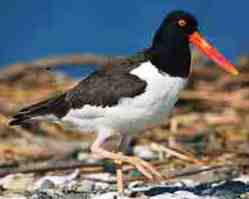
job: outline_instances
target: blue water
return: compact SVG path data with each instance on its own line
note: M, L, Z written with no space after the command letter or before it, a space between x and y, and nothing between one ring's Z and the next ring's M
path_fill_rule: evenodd
M146 47L150 44L153 34L164 17L166 13L174 9L184 9L190 11L196 15L200 22L202 31L227 57L236 62L238 56L249 52L249 27L248 23L249 17L249 1L243 0L232 1L222 0L203 0L199 1L195 0L190 1L176 0L155 0L151 1L139 0L128 0L124 1L110 0L106 1L94 0L43 0L39 1L33 0L13 0L3 1L0 2L0 21L1 25L0 36L0 67L9 64L19 61L28 61L33 59L56 55L62 55L70 53L87 52L112 55L128 55Z

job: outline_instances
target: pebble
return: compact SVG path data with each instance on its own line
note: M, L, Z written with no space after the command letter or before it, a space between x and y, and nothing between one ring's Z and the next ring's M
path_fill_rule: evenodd
M218 199L217 197L213 197L205 196L204 197L198 196L190 192L184 191L178 191L174 193L168 193L162 194L155 196L154 196L149 199Z
M143 159L148 160L152 160L157 158L155 153L151 150L150 146L146 145L137 145L139 146L135 146L133 149L133 151L134 155L135 155Z
M91 198L92 199L131 199L128 197L119 195L117 192L108 192L110 193L100 194L102 195L97 195Z
M79 170L77 168L75 171L68 175L62 176L46 176L42 178L35 183L35 189L37 189L41 187L45 182L46 184L48 180L49 181L55 185L62 185L70 182L76 178L79 174Z
M31 174L10 174L12 175L8 175L5 177L0 179L0 186L5 189L7 190L21 192L26 190L31 183L32 185L33 179L33 175Z

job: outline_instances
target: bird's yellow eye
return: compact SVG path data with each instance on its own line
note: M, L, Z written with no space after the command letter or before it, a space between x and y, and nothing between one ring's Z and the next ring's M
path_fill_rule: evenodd
M187 24L186 20L182 19L181 19L178 21L178 25L181 27L185 27Z

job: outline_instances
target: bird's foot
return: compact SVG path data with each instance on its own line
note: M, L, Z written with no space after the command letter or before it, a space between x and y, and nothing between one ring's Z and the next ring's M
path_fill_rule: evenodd
M92 152L100 157L110 159L120 163L127 163L132 165L142 174L146 177L151 180L162 181L164 180L163 176L158 172L156 168L149 163L137 157L133 156L126 156L120 153L116 153L110 152L98 147L99 148L92 148Z
M151 180L155 180L160 182L164 180L164 178L156 169L156 168L149 163L145 161L140 158L133 156L123 156L126 158L123 161L134 166L138 171L149 179Z

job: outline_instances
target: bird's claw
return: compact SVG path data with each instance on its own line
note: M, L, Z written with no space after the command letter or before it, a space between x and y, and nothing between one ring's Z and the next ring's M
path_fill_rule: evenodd
M164 180L163 176L149 163L137 157L127 157L127 158L126 162L131 164L136 167L136 169L149 179L152 180L154 179L161 182L162 181Z

